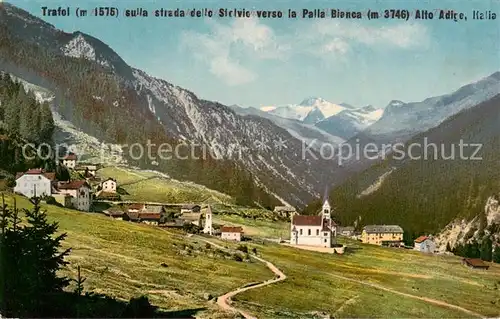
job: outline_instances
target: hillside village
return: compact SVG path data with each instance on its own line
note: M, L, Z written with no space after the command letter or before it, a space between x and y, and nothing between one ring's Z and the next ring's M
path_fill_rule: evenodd
M100 165L80 163L77 154L69 153L57 163L70 172L68 181L57 181L54 172L46 172L42 169L31 169L23 173L17 173L14 192L27 197L40 196L48 203L85 212L94 212L103 214L114 220L146 224L164 228L175 228L197 233L197 232L219 237L224 240L245 241L244 226L224 225L213 224L213 214L211 205L199 203L170 203L127 201L121 200L118 180L111 177L101 179L96 175ZM321 210L314 215L302 215L292 206L276 206L272 212L277 216L290 222L289 239L275 238L278 242L298 248L313 250L317 247L320 251L341 254L345 252L346 246L336 242L338 237L350 238L361 243L395 248L410 249L426 254L452 253L448 251L439 250L433 235L422 235L415 239L412 246L405 245L403 237L404 231L399 225L367 225L358 230L353 226L341 226L335 220L335 213L326 197ZM472 258L470 264L468 259L464 259L464 264L476 266L481 269L484 265L479 258Z

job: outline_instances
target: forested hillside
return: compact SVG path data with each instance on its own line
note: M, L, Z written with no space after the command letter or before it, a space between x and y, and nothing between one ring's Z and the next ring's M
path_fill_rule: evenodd
M51 90L55 96L53 103L64 117L85 132L105 142L123 144L140 143L144 146L148 140L157 145L167 143L174 148L180 142L167 134L174 124L165 128L148 109L140 106L148 103L145 96L137 93L130 68L108 47L96 40L94 44L107 53L108 65L104 65L91 61L60 54L58 45L68 41L74 36L55 29L50 25L33 17L28 14L9 5L10 14L0 3L0 69L6 70L27 81ZM235 196L241 205L254 205L258 203L269 208L280 202L270 195L259 185L254 182L252 174L240 163L218 160L195 160L175 159L162 161L160 166L151 166L151 161L146 158L137 161L129 159L133 163L167 172L174 178L191 180L216 190ZM25 120L18 121L13 113L11 117L10 108L6 115L10 126L6 127L9 133L17 132L28 140L44 138L51 133L48 126L30 125L29 121L36 121L36 116L27 116ZM44 104L40 118L48 118L48 105ZM27 103L34 103L31 96L31 102L21 94L20 99L25 99ZM18 30L24 25L23 33Z
M26 92L21 84L12 80L9 74L0 72L0 167L3 171L2 175L13 175L17 172L22 171L39 165L47 169L53 169L54 163L52 158L45 161L40 158L29 160L24 157L22 151L23 145L30 143L37 145L44 143L52 145L52 136L54 129L54 123L48 103L39 104L32 92ZM35 157L36 150L32 148L26 148L26 154ZM46 147L40 153L44 158L48 150Z
M383 162L355 176L329 193L335 209L335 215L343 225L350 225L360 218L360 225L377 224L399 224L405 229L405 237L409 242L418 235L436 233L458 216L468 219L483 213L485 203L488 197L500 191L500 94L496 97L469 110L460 113L446 121L437 127L415 137L406 144L405 151L413 142L423 146L435 143L438 147L412 148L412 160L407 156L402 159L396 159L395 153ZM460 154L460 140L464 144L482 144L480 151L475 155L477 147L463 147L463 155ZM308 207L307 212L315 212L321 203L315 202ZM384 172L388 174L377 186L373 186ZM479 160L472 159L472 155L483 158ZM363 193L372 185L372 191Z

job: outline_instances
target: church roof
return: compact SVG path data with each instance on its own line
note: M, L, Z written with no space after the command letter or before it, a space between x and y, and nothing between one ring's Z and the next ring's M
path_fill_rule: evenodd
M293 225L302 226L321 226L322 224L322 218L324 217L317 215L294 215L292 218L292 223Z

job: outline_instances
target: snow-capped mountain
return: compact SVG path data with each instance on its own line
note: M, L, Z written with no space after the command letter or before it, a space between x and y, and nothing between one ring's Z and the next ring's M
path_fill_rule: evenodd
M304 143L314 149L319 150L323 144L327 144L336 146L344 142L345 140L337 136L328 133L315 126L299 121L280 117L267 112L265 112L253 107L244 108L234 105L230 107L237 113L243 115L252 115L268 119L277 125L288 131L291 135Z
M322 130L335 136L338 136L346 140L354 136L358 133L361 132L377 121L382 117L384 110L369 105L365 107L356 109L357 108L346 109L335 115L318 122L315 125Z
M300 207L319 195L330 177L323 173L329 162L320 159L303 158L303 143L280 126L265 118L254 116L241 116L225 105L200 99L193 93L161 79L155 78L140 70L131 67L111 48L96 38L80 32L66 33L14 6L4 3L0 8L0 43L9 43L0 47L0 69L54 93L53 108L64 120L83 132L111 143L127 143L131 140L146 143L143 139L151 136L159 140L205 146L219 159L232 163L250 174L255 184L280 200ZM198 170L189 178L198 178L206 173L201 166L193 165L192 170ZM324 102L321 107L328 108Z
M274 115L279 116L285 118L303 121L307 118L310 113L314 112L318 114L318 110L320 112L323 118L326 118L334 115L346 109L346 107L330 102L318 97L311 97L304 99L300 104L293 104L282 106L269 107L261 108L262 111L269 112Z
M405 103L397 100L393 100L388 104L382 117L366 131L367 134L376 135L385 135L389 134L394 135L409 135L424 131L436 126L449 117L461 111L474 106L491 98L500 92L500 71L499 71L474 83L466 85L462 87L453 93L426 99L420 102Z

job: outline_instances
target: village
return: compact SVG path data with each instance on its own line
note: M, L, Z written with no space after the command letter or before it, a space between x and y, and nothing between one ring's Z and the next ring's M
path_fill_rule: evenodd
M187 203L169 203L126 201L122 200L118 190L118 181L111 177L102 179L96 176L99 165L89 165L78 162L78 156L70 152L58 163L71 172L69 181L57 181L55 173L37 169L17 173L14 192L25 197L40 196L46 203L86 212L102 213L113 220L146 224L158 227L183 229L191 233L201 233L211 236L219 236L222 240L235 241L250 240L245 234L244 226L220 225L214 224L212 208L209 204ZM409 249L428 254L438 253L433 235L423 235L415 239L413 246L405 246L403 239L404 230L399 225L366 225L358 232L354 226L339 226L332 217L333 211L328 198L324 198L323 206L316 215L300 215L293 206L275 206L273 213L290 221L289 240L281 238L275 239L281 244L302 249L343 255L347 246L337 243L337 237L349 238L367 244L404 249ZM488 265L477 258L463 258L462 263L470 268L488 269Z

